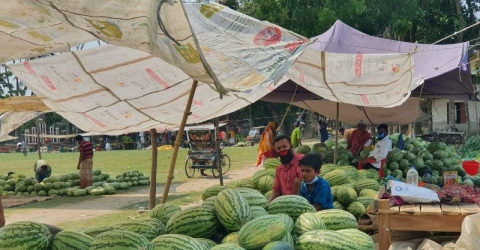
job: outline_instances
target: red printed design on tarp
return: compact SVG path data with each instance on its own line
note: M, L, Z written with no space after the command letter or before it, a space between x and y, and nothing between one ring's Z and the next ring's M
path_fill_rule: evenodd
M270 92L274 90L274 87L270 85L265 88Z
M202 101L194 100L193 100L192 104L196 106L203 106L204 105Z
M355 73L357 77L360 77L362 74L362 64L363 54L357 54L356 56L355 69Z
M99 121L90 116L85 113L82 113L82 115L86 117L86 118L90 120L100 127L105 127L105 125Z
M368 98L364 95L360 95L361 98L364 104L369 104Z
M155 73L152 69L148 68L147 67L146 71L155 81L162 85L165 89L169 88L169 84L167 83L156 74Z
M36 75L35 71L33 69L29 63L30 62L26 61L23 63L24 66L30 74L35 75Z
M303 83L307 82L306 81L305 79L305 75L298 67L294 68L298 71L299 75L299 80Z
M47 76L42 75L41 77L45 84L52 90L56 90L56 88Z
M269 26L257 34L254 39L254 44L261 46L268 46L276 44L280 41L282 36L281 31L280 29L274 26Z
M192 117L197 119L201 117L200 116L193 113L192 112L191 117Z
M296 42L291 42L286 45L285 48L285 49L291 53L293 53L300 45L305 43L307 41L294 41Z

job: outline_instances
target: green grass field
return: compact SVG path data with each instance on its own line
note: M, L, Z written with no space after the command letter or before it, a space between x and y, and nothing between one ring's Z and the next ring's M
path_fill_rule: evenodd
M142 172L146 175L150 176L152 153L150 150L127 150L125 151L105 151L95 152L94 157L94 169L99 169L106 173L114 176L118 174L136 169ZM110 225L118 221L119 218L127 219L147 215L138 213L138 204L131 204L122 208L117 212L81 221L69 222L63 222L57 225L65 229L71 229L89 226L104 225ZM25 157L20 153L10 153L6 154L0 154L0 174L6 175L10 171L24 174L27 176L34 176L33 170L33 166L38 158L38 154L34 153L30 153ZM52 166L52 175L65 174L75 172L78 160L78 153L44 153L41 158L45 160ZM52 208L66 204L76 203L84 201L99 198L94 196L88 196L84 197L63 197L56 199L28 204L18 207L9 208L5 210L6 216L17 213L33 212L37 209L48 208ZM254 164L256 157L257 147L232 147L224 149L224 153L227 153L231 159L231 166L230 171ZM188 153L188 149L180 149L175 168L173 183L181 183L190 181L201 178L199 172L195 172L194 178L187 178L184 168L186 158ZM157 174L157 185L163 185L166 181L169 167L173 150L167 151L158 151ZM168 202L180 205L185 205L200 200L201 196L202 190L185 194L169 195ZM141 187L132 187L131 192L137 189ZM140 206L146 206L143 202ZM157 194L158 198L162 194Z

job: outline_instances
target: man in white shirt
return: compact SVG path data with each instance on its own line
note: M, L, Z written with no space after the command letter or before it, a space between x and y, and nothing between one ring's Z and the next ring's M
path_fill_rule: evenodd
M374 169L379 170L381 166L381 161L387 158L388 153L392 150L392 143L388 136L388 126L385 124L380 124L377 128L377 136L378 140L373 151L371 151L369 156L360 160L359 162L362 166L362 169Z

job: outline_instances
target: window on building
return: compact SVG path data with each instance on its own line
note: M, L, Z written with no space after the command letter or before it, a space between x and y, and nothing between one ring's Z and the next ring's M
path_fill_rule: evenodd
M465 105L462 101L462 103L455 103L455 107L456 111L455 114L455 118L456 124L466 124L467 122L465 111ZM447 103L447 121L449 125L450 123L450 110L449 103Z

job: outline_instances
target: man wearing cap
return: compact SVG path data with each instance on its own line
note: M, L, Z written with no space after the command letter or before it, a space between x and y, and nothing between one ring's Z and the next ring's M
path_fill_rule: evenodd
M362 120L361 119L357 125L356 130L353 131L347 142L347 148L351 151L354 156L358 156L362 150L363 150L366 143L371 139L371 135L366 129L366 125L364 121Z
M301 140L301 130L305 127L305 123L303 122L298 122L295 129L292 131L291 138L291 143L294 149L299 146L302 145Z

